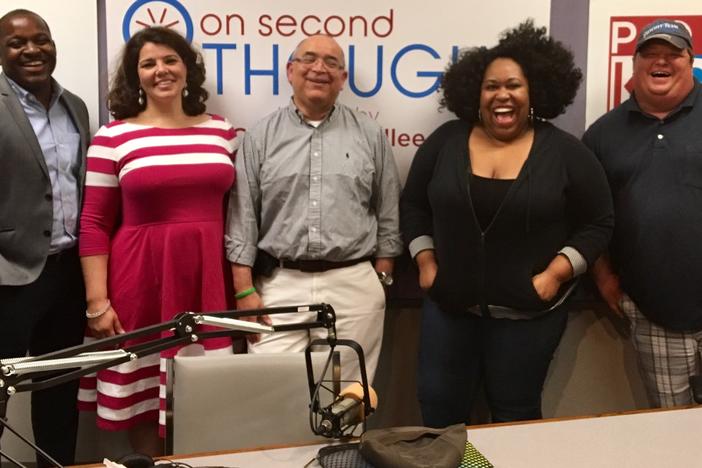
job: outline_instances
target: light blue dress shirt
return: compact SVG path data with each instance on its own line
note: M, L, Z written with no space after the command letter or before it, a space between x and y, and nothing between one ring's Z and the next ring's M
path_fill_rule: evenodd
M24 111L35 133L45 159L52 187L53 218L51 242L49 253L53 254L74 246L77 239L77 227L79 212L79 195L78 180L80 141L80 135L66 108L59 99L64 89L54 80L53 84L53 93L48 111L33 95L8 78L9 83L17 96Z

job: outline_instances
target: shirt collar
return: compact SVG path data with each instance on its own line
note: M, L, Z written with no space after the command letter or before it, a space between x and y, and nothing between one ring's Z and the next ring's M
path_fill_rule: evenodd
M33 94L23 88L6 75L5 77L18 98L25 103L38 103L38 101ZM53 107L64 92L63 87L53 78L51 79L52 91L52 96L50 102L49 108Z
M291 96L288 106L288 110L291 116L293 116L303 124L308 125L307 121L304 117L299 111L296 105L295 105L293 97ZM324 125L328 121L333 121L336 117L337 112L335 111L338 105L334 104L331 109L328 115L324 118L320 124L320 126Z

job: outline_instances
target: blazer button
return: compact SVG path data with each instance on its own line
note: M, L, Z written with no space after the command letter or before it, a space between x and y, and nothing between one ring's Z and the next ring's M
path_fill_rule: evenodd
M53 197L52 194L48 193L50 194L45 194L45 200L50 201L54 198Z
M44 236L46 237L50 237L52 233L51 232L50 230L47 230L43 231Z

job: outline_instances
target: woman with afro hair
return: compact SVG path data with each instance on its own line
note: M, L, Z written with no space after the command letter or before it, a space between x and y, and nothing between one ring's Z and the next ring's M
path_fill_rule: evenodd
M402 231L419 271L419 284L427 294L423 307L418 380L418 392L425 426L441 427L456 423L469 423L472 406L482 382L493 422L541 419L541 394L548 368L566 326L567 312L563 305L575 286L576 278L588 269L607 246L613 227L612 201L604 173L594 156L579 140L546 121L563 113L575 96L582 78L570 51L529 20L502 34L497 46L467 49L446 71L442 84L442 104L458 118L442 125L430 135L415 155L401 200Z

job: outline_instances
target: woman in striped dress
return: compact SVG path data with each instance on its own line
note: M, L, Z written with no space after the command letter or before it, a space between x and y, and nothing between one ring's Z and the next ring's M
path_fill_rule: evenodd
M147 28L134 35L128 42L109 94L108 106L115 120L98 131L89 149L84 207L81 215L80 252L86 285L88 325L94 338L102 338L166 321L183 311L216 311L231 307L223 248L224 198L236 179L233 163L236 131L228 121L218 116L205 113L204 67L201 58L179 34L166 28ZM217 338L179 350L173 349L98 372L95 379L84 379L79 397L81 409L97 407L98 427L109 430L128 430L133 450L150 455L161 454L163 445L158 435L164 435L163 372L163 360L179 352L231 352L231 339Z

